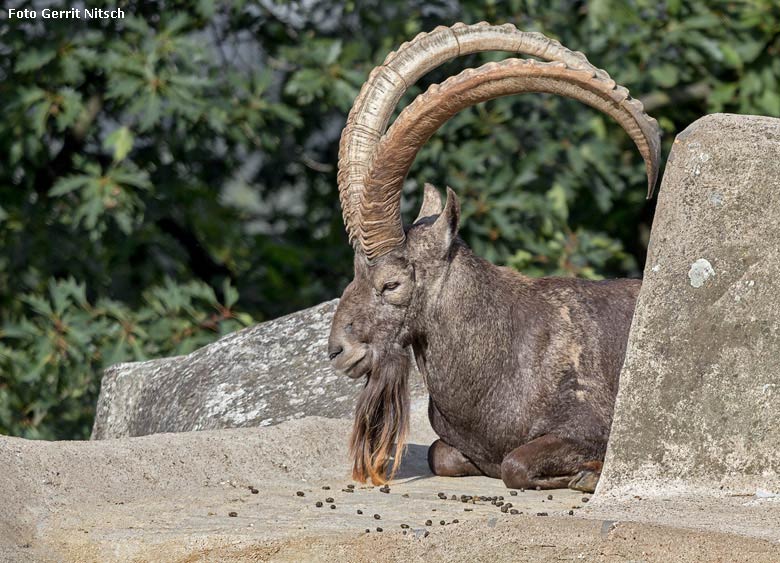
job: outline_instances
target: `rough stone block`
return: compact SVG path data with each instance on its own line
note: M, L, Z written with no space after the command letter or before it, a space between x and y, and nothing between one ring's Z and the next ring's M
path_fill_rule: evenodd
M598 492L612 494L678 490L720 494L755 493L757 489L780 490L780 263L780 118L718 114L701 118L677 136L667 164L654 221L643 285L633 321L619 392L605 468Z
M329 365L326 351L330 325L338 300L333 300L299 312L236 332L185 356L115 365L105 370L92 435L93 440L160 433L273 425L283 421L310 416L340 417L351 416L355 399L363 383L335 372ZM415 372L412 379L412 397L423 397L425 393L420 377Z

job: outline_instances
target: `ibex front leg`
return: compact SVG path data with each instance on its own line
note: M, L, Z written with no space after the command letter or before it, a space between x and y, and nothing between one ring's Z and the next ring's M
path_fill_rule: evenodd
M602 461L586 459L588 448L573 440L563 439L549 433L511 451L504 459L501 466L501 477L508 488L530 488L551 489L568 487L586 492L593 492L600 476Z
M484 474L467 457L458 450L438 438L429 448L428 453L428 463L431 470L435 475L452 477L471 476L478 476Z

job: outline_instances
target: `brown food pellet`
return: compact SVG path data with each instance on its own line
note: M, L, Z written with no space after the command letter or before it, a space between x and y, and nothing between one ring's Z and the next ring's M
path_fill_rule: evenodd
M330 490L330 486L325 485L325 486L322 487L323 490Z
M440 525L444 525L446 524L445 520L441 520L440 523Z
M401 496L404 498L409 498L409 494L407 493L405 493Z
M515 515L519 514L520 512L516 509L511 509L510 512L510 514Z
M584 497L580 500L584 503L585 503L589 502L589 498L588 497Z
M379 514L375 514L374 513L373 518L378 520L382 518L381 517Z
M404 523L400 524L400 526L402 529L408 529L410 525Z
M365 529L365 533L370 533L370 529L366 528L368 529Z
M381 488L380 487L380 492L388 494L390 493L390 488L386 486Z
M321 507L323 506L323 502L321 501L317 501L315 505L317 507Z
M359 509L357 510L357 514L362 515L363 513L363 511Z
M573 510L569 510L568 513L569 516L574 515L574 511Z
M548 516L548 513L546 512L539 512L535 515L540 516Z
M336 505L335 504L331 504L330 507L332 509L336 509Z
M505 505L500 508L500 511L503 513L507 513L509 509L509 507Z
M504 497L502 496L498 496L498 500L499 500L503 501L504 499Z
M259 490L253 487L250 490L252 494L258 494L259 492Z
M510 493L508 493L512 496L517 496L518 492L515 490L510 490Z
M457 519L453 519L452 523L455 524L459 523L459 520Z
M302 491L297 491L296 494L297 496L302 497L304 496L304 492Z
M423 536L425 538L426 538L430 535L429 531L426 530Z
M232 511L228 513L229 518L230 517L236 517L238 516L237 512L233 511Z
M354 489L350 489L346 488L348 489L342 489L342 492L350 493L354 493Z
M426 526L430 526L432 525L432 521L429 519L430 520L426 520L425 524Z
M496 501L495 504L496 506L500 507L505 503L502 501Z
M381 532L384 530L380 527L377 527L376 530L377 532Z
M553 494L552 496L551 494L547 496L547 500L553 500Z
M457 500L457 496L456 495L452 495L450 498L450 500Z
M347 488L351 489L355 489L355 485L353 484L349 484L348 483Z
M467 512L473 511L473 509L471 508L464 508L464 511Z
M326 502L328 503L332 503L334 502L334 498L331 497L327 497L329 498L326 498Z
M442 492L440 492L437 494L438 498L443 500L447 498L446 494Z

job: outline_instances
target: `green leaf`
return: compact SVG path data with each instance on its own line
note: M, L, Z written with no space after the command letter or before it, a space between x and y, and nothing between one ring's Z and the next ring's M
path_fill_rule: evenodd
M134 141L133 135L127 126L122 126L111 133L104 141L104 148L109 149L113 149L113 158L114 162L119 162L123 160L132 149Z
M75 175L63 178L62 178L55 183L53 187L49 190L48 195L54 197L61 196L84 187L87 185L91 178L89 176L81 175Z
M663 64L653 68L650 71L651 77L655 83L665 88L669 88L674 86L678 83L679 77L679 72L678 67L672 64Z
M14 67L14 71L18 73L25 73L39 69L56 57L57 53L56 48L50 47L42 49L36 49L27 47L22 52Z

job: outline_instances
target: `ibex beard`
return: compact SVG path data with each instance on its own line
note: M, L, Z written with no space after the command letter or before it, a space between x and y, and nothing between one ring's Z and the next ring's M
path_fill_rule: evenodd
M429 447L428 462L433 474L450 476L483 475L499 478L509 487L570 488L593 492L598 481L610 429L619 375L640 283L636 280L589 281L559 278L532 279L477 257L458 236L460 207L456 194L448 188L444 206L436 188L426 185L420 214L408 230L401 222L400 201L404 179L420 147L444 123L462 109L489 99L525 92L544 92L575 98L613 117L631 137L645 160L650 198L660 163L660 130L655 120L645 114L641 103L583 56L539 34L519 31L510 25L458 24L420 35L402 47L373 72L355 102L342 135L339 158L339 189L345 224L355 249L354 278L343 294L333 320L328 351L334 367L354 378L368 377L358 401L351 443L354 479L382 483L393 476L400 465L409 417L410 348L429 393L429 420L439 438ZM431 87L404 110L386 132L387 123L401 94L420 76L449 58L482 50L509 50L534 56L549 62L515 58L469 70Z
M409 424L409 404L410 400L408 383L411 364L408 350L395 346L390 346L388 350L373 357L365 385L358 398L355 411L354 424L350 440L350 454L353 461L352 477L356 480L362 482L369 480L376 485L385 483L388 479L392 479L401 463ZM392 455L394 461L388 473L389 460Z

